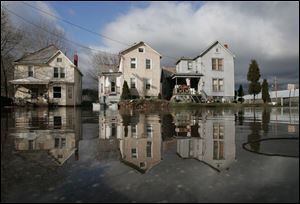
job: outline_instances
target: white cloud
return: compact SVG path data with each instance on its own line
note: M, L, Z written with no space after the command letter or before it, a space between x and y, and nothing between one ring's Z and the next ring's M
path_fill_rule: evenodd
M37 1L27 2L23 3L22 1L6 1L2 4L4 4L6 8L19 15L23 18L31 22L36 23L37 21L44 22L48 22L55 25L56 28L62 31L64 31L63 27L59 25L59 22L57 18L53 17L54 16L60 17L60 16L52 6L48 3L41 1ZM23 26L21 25L27 24L24 21L10 13L9 14L14 24L18 26ZM44 13L37 10L31 7L39 8L37 9L39 9L46 12ZM29 5L33 6L32 7L28 6ZM46 14L47 13L51 14L50 15Z
M298 64L294 64L292 70L297 70L299 66L299 2L207 2L199 8L195 8L191 2L151 2L147 8L134 8L130 10L124 15L118 17L104 28L102 33L107 36L129 44L140 41L145 41L163 55L178 57L183 56L196 56L210 44L216 40L229 44L230 49L236 54L236 79L240 81L245 78L249 63L252 58L256 58L264 67L261 68L263 74L271 73L281 68L271 67L268 63L275 59L298 58ZM104 38L104 48L115 51L123 49L123 46ZM173 59L163 58L163 63L174 63Z

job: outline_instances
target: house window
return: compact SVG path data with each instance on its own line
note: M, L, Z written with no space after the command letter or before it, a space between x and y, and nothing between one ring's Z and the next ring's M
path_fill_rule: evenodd
M62 58L57 58L57 62L62 62Z
M223 79L219 79L218 82L219 87L218 88L219 91L223 91Z
M66 145L66 139L65 138L61 138L61 148L64 148Z
M133 88L131 89L136 88L135 79L136 78L130 78L130 88Z
M55 138L55 148L59 148L59 140L60 142L59 138Z
M191 70L192 68L192 62L188 62L188 70Z
M58 67L54 67L54 78L58 78L59 76L59 72Z
M150 138L152 137L152 125L148 124L147 123L146 128L147 137Z
M136 139L137 135L137 130L135 125L132 125L131 128L131 133L132 137L135 137Z
M53 98L61 98L61 87L53 87Z
M53 120L54 122L54 128L56 129L60 129L62 125L62 120L61 116L54 116Z
M214 124L213 125L213 159L216 160L224 160L224 126L222 124L216 123Z
M130 58L130 67L132 68L136 68L136 62L137 64L136 60L137 62L136 58Z
M151 60L150 59L146 59L146 69L151 69Z
M33 77L33 66L28 66L28 77Z
M131 151L131 157L133 158L137 158L137 149L136 148L132 148Z
M212 80L213 90L214 92L223 91L224 90L224 86L223 79L214 79Z
M73 91L73 87L72 86L68 86L68 98L71 99L72 99Z
M145 82L146 86L146 90L150 90L151 88L151 80L150 79L146 79Z
M144 52L144 48L138 48L139 53L140 52Z
M151 141L147 141L146 151L148 159L149 158L153 157L152 156L152 142Z
M101 93L103 93L103 83L101 83Z
M216 50L217 54L219 51L219 49L217 47Z
M221 58L212 58L212 70L218 71L222 71L223 69L223 59Z
M65 78L65 68L62 68L61 66L60 71L60 78Z

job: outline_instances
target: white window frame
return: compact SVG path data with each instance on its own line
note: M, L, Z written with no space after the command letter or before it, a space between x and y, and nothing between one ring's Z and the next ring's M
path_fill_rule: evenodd
M137 82L135 77L131 77L130 80L130 89L138 89L137 88L137 83L135 82ZM134 79L134 82L135 86L136 87L132 88L131 84L132 86L131 80Z
M188 70L192 70L193 66L192 67L192 63L193 62L189 61L188 60L187 65ZM191 65L190 67L188 66Z
M139 54L140 53L144 53L145 52L145 48L143 47L139 47L138 50ZM140 49L144 50L141 52L139 50Z
M32 70L32 76L30 77L34 77L34 73L35 75L34 70L34 66L30 65L28 67L28 72L27 70L28 76L29 78L30 76L29 77L29 72L31 72L31 71L29 71L31 67Z
M55 58L58 59L56 60L59 64L60 63L62 62L62 58L60 57ZM58 60L59 58L60 60L59 62Z
M56 79L60 78L60 71L59 67L53 67L53 78ZM57 77L55 77L55 69L57 69Z
M66 69L63 67L59 67L59 77L62 78L66 78ZM64 77L61 77L61 74L64 73ZM64 72L61 71L64 70Z
M137 58L130 58L130 67L131 69L136 69L137 67ZM131 66L133 64L135 64L135 67L133 68ZM135 59L133 63L132 60L132 59Z
M153 125L151 124L146 124L146 133L148 138L152 138L153 136ZM151 131L149 135L148 134L148 127L150 127Z
M150 90L149 91L151 90L152 83L152 79L150 79L146 78L145 81L145 90ZM147 88L147 82L149 81L150 88L148 89Z
M145 61L145 69L148 70L146 69L151 70L152 68L152 59L150 59L146 58ZM147 68L147 60L150 60L150 68Z

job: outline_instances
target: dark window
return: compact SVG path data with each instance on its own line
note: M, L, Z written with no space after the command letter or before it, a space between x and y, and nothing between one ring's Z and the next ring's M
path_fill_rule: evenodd
M63 138L61 140L61 148L64 148L66 145L66 140L67 139Z
M59 76L59 72L58 67L54 67L54 78L58 78Z
M144 52L144 48L138 48L139 53L140 52Z
M55 148L59 148L59 138L55 138Z
M65 78L65 68L62 68L61 66L60 71L60 76L61 78Z
M131 154L132 158L137 158L137 149L136 148L132 148L131 150Z
M57 58L57 62L62 62L62 58Z
M29 66L28 69L28 77L33 77L33 66Z
M131 58L130 61L130 67L132 68L136 68L136 58Z
M150 59L146 59L146 69L151 69L151 60Z
M148 141L147 144L146 150L147 154L147 157L152 157L152 142Z
M135 78L131 78L130 81L130 88L136 88L135 83Z
M62 125L62 121L61 116L54 116L54 128L57 129L61 128Z
M53 98L61 98L61 87L53 87Z

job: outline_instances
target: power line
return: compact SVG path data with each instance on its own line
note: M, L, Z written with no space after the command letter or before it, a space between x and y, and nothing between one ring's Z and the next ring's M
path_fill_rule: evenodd
M77 24L74 23L62 18L52 14L48 12L43 10L43 9L38 8L26 2L22 1L22 3L38 11L53 17L57 19L73 26L83 30L85 31L93 34L107 39L121 44L124 45L129 46L133 46L126 43L119 41L98 33L94 31ZM164 57L172 58L177 60L178 58L173 57L165 55L161 55Z
M62 21L66 23L76 27L83 30L99 36L115 42L128 46L130 46L129 44L125 43L122 42L111 38L104 35L98 33L82 26L81 26L69 21L62 18L54 15L41 9L31 5L32 4L27 3L23 1L22 2L22 3L28 6L41 12L53 17Z
M73 41L66 38L58 35L55 33L51 32L48 30L36 24L29 21L21 16L10 10L6 8L2 7L4 9L17 17L21 19L27 23L32 25L46 32L51 34L64 40L70 42L68 43L73 43L75 45L86 49L104 53L107 53L101 50L96 49L85 46Z

